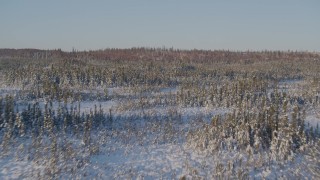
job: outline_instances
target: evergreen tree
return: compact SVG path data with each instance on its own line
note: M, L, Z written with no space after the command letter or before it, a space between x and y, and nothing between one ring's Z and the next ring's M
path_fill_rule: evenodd
M25 125L21 118L19 113L17 113L16 118L16 122L15 120L16 124L17 128L18 128L19 136L24 136L25 132Z
M0 131L4 125L3 110L3 99L1 95L0 98Z

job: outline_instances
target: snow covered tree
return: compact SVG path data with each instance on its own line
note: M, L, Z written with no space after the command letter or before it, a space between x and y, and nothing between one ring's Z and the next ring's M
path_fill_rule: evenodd
M24 136L25 134L25 125L21 118L20 114L18 112L16 115L16 119L15 124L16 122L16 127L18 128L18 132L19 136Z

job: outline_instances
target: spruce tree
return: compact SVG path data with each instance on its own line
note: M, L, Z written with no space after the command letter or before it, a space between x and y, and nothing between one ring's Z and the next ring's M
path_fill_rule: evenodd
M19 136L24 136L25 132L25 125L21 118L19 113L17 113L16 118L16 125L18 129L18 132Z

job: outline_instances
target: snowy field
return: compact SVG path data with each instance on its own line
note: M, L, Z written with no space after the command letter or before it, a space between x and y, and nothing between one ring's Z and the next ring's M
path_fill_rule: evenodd
M128 55L120 56L118 50L109 50L113 52L103 58L110 56L110 60L90 59L73 58L66 60L62 58L41 60L36 59L25 62L17 58L8 69L3 68L0 73L0 179L182 179L320 179L320 84L316 60L298 61L295 53L268 52L247 54L233 52L171 51L148 50L135 52ZM136 61L126 59L137 55L142 60ZM84 52L85 57L90 57L90 53ZM165 58L157 62L157 56ZM280 58L274 61L266 59ZM312 57L307 53L306 58ZM298 53L299 57L305 56ZM238 62L237 57L242 57Z
M283 164L271 163L270 167L260 168L268 162L264 161L271 158L269 154L256 154L250 157L234 148L222 150L213 155L207 151L197 150L188 143L187 138L189 132L211 122L212 117L232 112L232 108L219 108L210 106L204 107L181 107L177 106L136 108L124 110L120 106L129 102L122 96L131 95L119 89L114 88L108 91L111 96L115 92L123 98L116 98L106 101L81 101L79 110L79 102L70 103L66 105L67 110L73 108L81 113L91 113L95 108L102 109L106 115L112 108L112 113L115 120L111 129L97 129L91 132L92 138L96 140L94 146L99 147L99 152L90 154L79 137L64 135L57 141L73 147L74 152L70 152L70 158L63 154L58 154L58 159L68 158L61 166L59 178L112 179L178 179L182 177L193 178L219 177L219 173L226 173L233 177L237 173L241 177L253 179L267 178L272 179L291 176L289 175L300 168L297 163L307 161L298 155L294 155L295 161L289 164ZM46 174L49 162L45 157L46 153L42 152L43 157L36 161L29 161L37 153L27 148L32 145L31 137L22 137L12 144L10 148L17 148L17 151L9 151L1 155L0 162L0 176L5 179L32 179L41 177ZM306 123L315 128L320 120L318 110L310 107L306 119ZM21 112L27 109L27 105L36 103L22 100L18 100L15 105ZM9 94L15 94L19 92L19 88L1 88L0 92L3 97ZM162 94L177 93L177 88L164 88L154 94ZM52 110L56 112L64 103L52 101ZM217 167L220 163L226 166L234 166L233 170L225 168L222 172L217 172ZM42 99L38 101L40 109L44 109L46 100ZM237 168L240 160L244 165L243 169ZM296 86L297 81L293 81L288 84ZM302 176L300 172L291 177ZM277 171L280 166L284 170ZM48 148L43 144L43 149Z
M230 111L226 108L194 107L160 107L122 111L116 110L119 103L116 99L102 102L96 101L82 101L80 104L80 113L88 113L101 105L102 110L107 114L111 108L114 117L120 119L125 118L125 119L134 117L134 120L130 122L119 120L112 131L103 130L91 133L93 138L101 138L99 146L100 149L98 155L89 155L85 153L81 154L79 159L83 160L78 171L82 173L75 176L67 169L62 174L61 178L80 178L84 177L90 179L94 178L111 179L149 179L160 178L173 179L178 178L183 174L189 173L191 165L202 166L201 163L210 164L213 160L207 161L207 157L192 152L185 144L186 139L184 138L189 130L198 126L202 123L210 122L212 116L217 115L222 115ZM24 137L18 141L24 141L24 150L13 153L9 151L0 159L0 176L6 179L33 179L44 174L46 170L46 162L30 163L25 147L30 146L31 141L29 137ZM73 137L67 137L68 141L78 148L82 146L81 139ZM26 110L29 103L33 104L36 102L30 102L18 101L16 107L21 111ZM163 120L169 120L173 127L174 125L175 132L170 132L160 127L168 123ZM16 93L16 90L6 89L1 89L2 97L9 93ZM57 111L59 106L59 102L52 102L53 110ZM40 108L44 109L45 100L38 100ZM68 103L67 108L73 107L78 108L78 103L76 102L72 105ZM167 88L160 93L168 93L173 90ZM16 142L11 148L21 148L22 146L14 147L20 142ZM135 129L129 130L133 125L134 123ZM201 118L201 122L197 123L198 118ZM175 113L174 117L169 114ZM173 108L176 112L171 112ZM175 120L170 120L172 116ZM175 121L178 117L180 121Z

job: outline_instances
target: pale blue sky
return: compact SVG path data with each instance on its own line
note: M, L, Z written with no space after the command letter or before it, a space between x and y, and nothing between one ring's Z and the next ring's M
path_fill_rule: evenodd
M36 48L45 49L60 48L70 51L73 47L79 50L102 49L110 47L122 48L139 47L160 47L164 46L185 49L219 49L242 50L299 50L320 51L320 0L228 0L215 1L177 0L117 0L111 1L85 0L54 0L50 1L40 0L0 0L0 48Z

